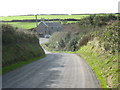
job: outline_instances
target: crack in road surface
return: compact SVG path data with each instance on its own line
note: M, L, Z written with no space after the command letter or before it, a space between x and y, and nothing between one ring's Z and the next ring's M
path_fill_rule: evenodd
M47 54L45 58L32 62L34 63L28 64L20 68L10 72L2 76L2 87L5 88L99 88L99 83L90 67L89 66L84 60L77 55L76 54L60 53L55 53L47 52L46 50L46 54ZM43 40L45 40L44 38Z

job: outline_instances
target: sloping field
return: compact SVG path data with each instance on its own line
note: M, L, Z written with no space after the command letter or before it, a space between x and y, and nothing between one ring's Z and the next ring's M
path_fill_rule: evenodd
M9 24L13 26L25 29L29 29L34 28L36 27L36 23L34 22L6 22L3 24Z
M38 15L38 19L44 18L45 19L67 19L71 18L76 19L80 19L86 16L89 16L87 15ZM0 17L0 20L6 21L17 20L24 20L35 19L35 16L33 15L29 16L10 16L4 17Z
M43 18L46 19L80 19L85 17L89 15L38 15L38 20ZM36 27L36 23L34 22L3 22L6 24L10 24L16 27L25 28L23 29L28 29L35 28ZM30 15L28 16L12 16L0 17L0 21L5 21L20 20L35 20L35 16L34 15ZM67 21L67 23L75 23L79 21L77 21ZM52 22L54 22L53 20Z

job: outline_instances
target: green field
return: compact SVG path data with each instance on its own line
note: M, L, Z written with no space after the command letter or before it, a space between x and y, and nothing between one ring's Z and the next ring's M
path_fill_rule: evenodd
M89 15L38 15L38 19L44 18L45 19L80 19ZM12 26L19 27L24 29L28 29L35 28L36 27L36 23L34 22L5 22L5 24L11 24ZM29 16L12 16L0 17L0 20L5 21L18 20L26 20L35 19L35 16L33 15ZM66 23L75 23L79 21L77 21L69 21ZM52 20L51 22L53 22Z
M36 26L36 22L4 22L4 24L9 24L13 26L25 29L29 29L37 27ZM79 21L77 21L69 21L66 23L75 23ZM51 22L53 22L52 20Z
M80 19L86 16L89 16L87 15L38 15L38 19L44 18L45 19L70 19L68 18L75 19ZM35 19L35 16L33 15L29 16L12 16L0 17L0 20L6 21L17 20L24 20Z
M90 16L88 15L38 15L38 19L44 18L45 19L81 19L87 16ZM7 22L4 24L10 24L16 27L19 27L24 29L28 29L35 28L36 27L36 23L34 22ZM6 21L17 20L26 20L35 19L35 16L34 15L31 15L27 16L10 16L0 17L0 20ZM77 21L69 21L66 23L75 23L79 21ZM107 14L102 14L105 15ZM116 13L115 15L117 15ZM52 20L51 22L53 22Z
M36 27L36 23L34 22L5 22L5 24L9 24L13 26L25 29L29 29L34 28Z

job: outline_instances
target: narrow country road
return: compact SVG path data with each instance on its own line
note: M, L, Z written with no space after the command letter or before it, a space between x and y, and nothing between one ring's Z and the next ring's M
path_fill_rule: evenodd
M3 83L2 81L3 88L99 88L99 84L94 74L89 66L90 65L87 65L85 61L81 58L75 54L61 53L54 53L48 52L46 51L47 56L44 58L36 61L30 64L24 66L20 68L6 74L2 76ZM40 38L40 43L43 43L45 42L45 39L41 39ZM43 40L43 42L41 41ZM47 39L46 41L48 41Z

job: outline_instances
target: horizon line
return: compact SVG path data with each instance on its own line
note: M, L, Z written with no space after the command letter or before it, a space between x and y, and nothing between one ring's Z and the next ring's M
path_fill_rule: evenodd
M15 16L27 16L40 15L82 15L95 14L120 14L119 12L115 13L90 13L78 14L29 14L17 15L9 15L3 16L5 15L0 16L0 17L4 17Z

